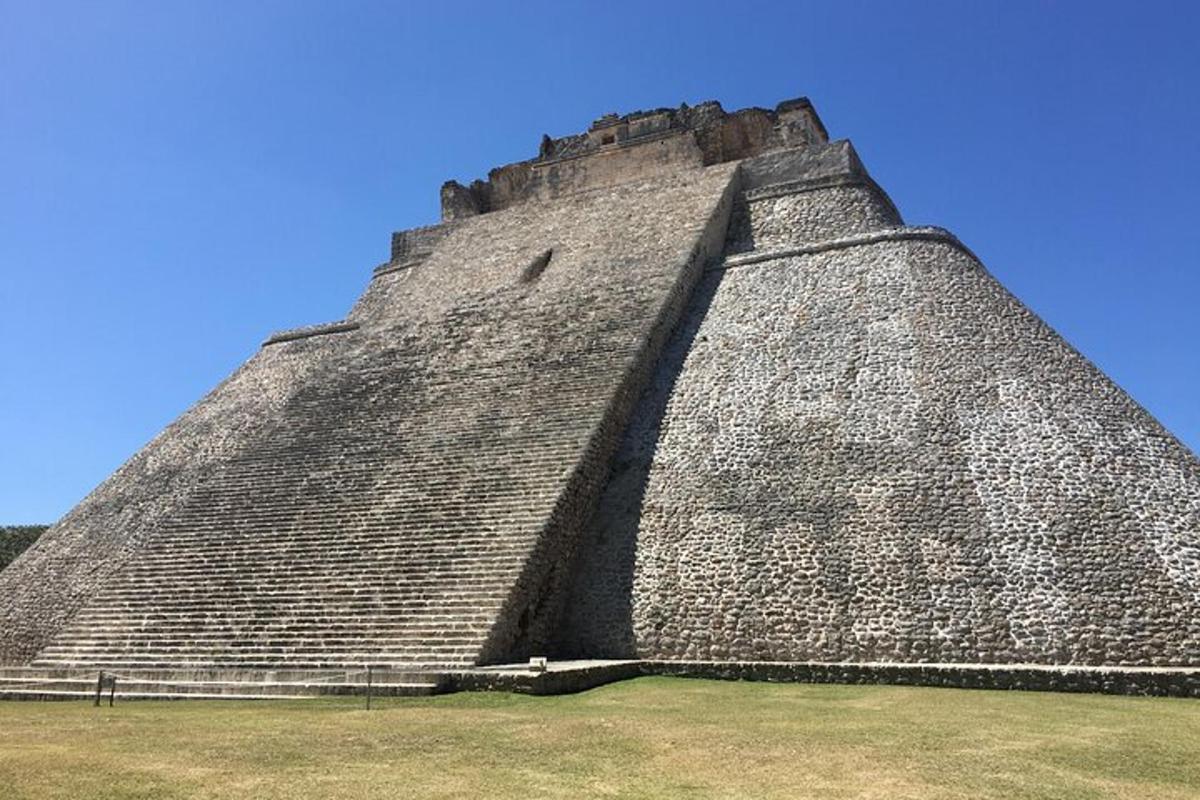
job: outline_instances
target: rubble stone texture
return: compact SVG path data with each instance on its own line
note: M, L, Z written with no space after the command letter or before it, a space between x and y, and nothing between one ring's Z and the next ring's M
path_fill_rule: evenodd
M319 667L368 663L457 667L542 655L656 660L1193 666L1200 664L1200 462L1131 399L998 284L964 246L940 228L909 228L845 141L831 143L807 100L726 114L716 103L600 118L586 134L543 140L538 158L493 170L487 181L443 186L443 223L395 234L391 254L346 320L274 334L257 355L114 474L0 575L0 663L58 666Z

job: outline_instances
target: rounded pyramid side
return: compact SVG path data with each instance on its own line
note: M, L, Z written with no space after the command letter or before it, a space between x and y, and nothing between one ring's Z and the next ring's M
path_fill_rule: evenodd
M564 653L668 659L1181 665L1200 664L1200 462L1132 399L1011 295L950 235L895 228L831 246L736 257L706 275L628 431L582 557L563 637Z

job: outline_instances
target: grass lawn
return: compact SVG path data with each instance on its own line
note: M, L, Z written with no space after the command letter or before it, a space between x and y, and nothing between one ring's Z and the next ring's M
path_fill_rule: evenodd
M358 698L287 702L134 702L96 709L87 703L0 703L0 798L41 798L509 798L662 797L807 798L1200 798L1200 700L940 689L739 683L646 677L571 696L541 698L500 694L464 694L427 698L377 700L375 711L363 711Z

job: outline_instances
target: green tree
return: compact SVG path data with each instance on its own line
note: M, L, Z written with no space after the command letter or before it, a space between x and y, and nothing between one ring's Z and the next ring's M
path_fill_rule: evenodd
M4 568L26 549L33 544L48 526L36 525L24 525L20 526L0 526L0 569Z

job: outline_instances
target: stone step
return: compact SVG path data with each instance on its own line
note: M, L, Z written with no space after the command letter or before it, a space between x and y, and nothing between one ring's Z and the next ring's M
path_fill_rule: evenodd
M265 535L299 535L311 538L318 533L332 534L332 542L343 536L378 535L395 540L421 534L423 530L433 535L445 530L462 534L513 535L544 522L553 501L544 502L545 508L534 508L542 502L530 503L520 498L486 505L463 506L468 495L433 506L423 498L392 493L389 497L393 502L407 504L385 517L370 519L355 518L355 512L360 505L344 495L324 512L290 503L265 514L252 508L231 509L219 514L198 509L188 509L185 516L162 521L156 528L165 539L180 536L205 541L215 538L234 538L237 533L251 531ZM297 525L297 511L308 511L304 526ZM229 523L218 527L209 526L214 519ZM251 486L247 492L256 497L261 495ZM372 497L378 498L378 491L361 492ZM423 486L421 491L437 491L436 487ZM422 529L407 523L422 522Z
M298 603L285 609L270 610L255 604L228 606L198 614L216 619L262 619L311 623L326 621L341 625L348 619L363 619L375 624L386 622L406 624L410 621L425 622L490 621L502 606L502 600L498 597L490 600L466 600L455 603L416 601L399 602L385 599L378 603L344 603L336 605L321 603ZM110 613L142 616L148 621L169 621L175 619L194 619L198 613L182 609L174 609L132 603L102 606L98 604L87 606L75 619L87 619L93 615L102 620Z
M241 566L250 564L273 565L302 571L306 570L344 565L356 565L361 568L396 569L412 567L488 566L524 561L526 554L527 546L512 547L496 545L469 550L427 552L411 545L403 549L385 550L370 549L326 551L322 552L286 550L275 553L259 548L245 548L238 550L219 548L203 550L140 553L129 568L134 570L149 565L157 567L168 566L186 569L195 565L218 566L229 564Z
M93 660L97 657L118 657L132 661L185 657L189 660L213 658L239 659L298 658L312 657L321 660L336 657L340 662L369 663L375 654L385 654L382 663L391 663L397 660L422 662L446 658L456 660L472 658L482 645L482 640L470 643L457 643L440 646L435 644L370 642L332 644L327 647L311 641L299 641L287 643L258 643L233 640L221 643L197 643L193 645L164 643L149 640L141 641L100 643L93 645L49 645L38 654L36 664L42 666L49 660Z
M351 641L325 647L320 640L306 640L301 637L280 644L264 643L251 639L227 639L219 641L198 642L193 645L162 642L152 638L111 643L132 658L152 657L156 655L184 652L227 654L231 656L249 653L300 655L305 653L324 654L363 654L368 662L372 653L385 653L423 661L426 655L449 654L456 656L467 655L476 650L484 637L442 644L436 639L415 639L406 641L366 640ZM106 650L106 643L76 645L69 641L48 644L38 655L39 659L74 653L92 653ZM125 649L134 644L139 645L136 651ZM150 647L140 646L146 644L162 646ZM366 663L360 657L356 663Z
M239 610L200 612L167 611L152 607L122 607L110 614L91 606L74 618L71 627L89 628L96 625L107 625L122 620L129 624L168 625L178 622L186 622L189 626L199 622L230 624L255 624L304 625L340 627L351 622L366 624L374 627L392 625L403 628L414 625L447 626L476 624L489 625L500 607L449 613L436 613L440 610L404 609L369 617L350 609L342 610L314 609L308 613L291 610L267 615L261 609L245 608Z
M230 521L230 530L252 530L257 527L285 530L295 524L296 510L303 509L314 522L324 522L334 530L359 529L353 516L347 517L343 510L356 508L355 496L379 498L381 490L374 488L342 493L335 499L335 505L317 508L310 505L311 499L295 497L296 485L272 483L257 476L249 476L241 481L218 479L221 491L198 491L180 515L162 522L158 529L164 532L198 532L196 522L208 524L215 520ZM390 492L387 497L395 509L387 518L372 522L381 530L409 529L403 523L414 522L431 523L444 522L451 527L474 527L502 518L507 525L531 523L545 518L556 498L546 497L531 500L520 494L500 495L495 485L479 484L476 491L467 483L447 484L441 497L435 495L441 487L415 473L412 486L407 492ZM204 503L222 496L227 497L243 486L248 498L276 502L275 510L261 513L256 506L237 504L223 507ZM486 504L465 506L463 501L471 497L486 500ZM483 508L487 516L481 516L475 509Z
M492 580L518 572L526 559L498 559L459 564L449 563L415 564L404 565L343 562L336 564L315 563L304 567L291 568L278 562L240 563L236 561L214 562L193 562L171 565L140 565L121 574L119 580L130 585L162 586L169 585L189 586L198 581L214 583L223 581L273 583L290 580L307 584L335 582L344 585L358 586L381 585L392 586L448 579Z
M302 596L317 591L320 597L352 599L381 595L413 594L423 590L433 596L454 598L470 596L466 593L476 589L486 591L509 585L517 573L507 576L478 577L450 575L413 581L403 581L350 584L343 581L306 581L301 578L289 581L284 578L265 578L248 574L243 581L232 577L223 579L196 578L185 582L173 582L165 575L162 584L146 580L123 582L120 577L114 579L116 583L101 596L121 597L143 591L152 593L157 597L186 597L211 591L231 590L243 595L270 596Z
M475 557L503 554L515 555L527 551L533 543L534 536L530 534L505 537L494 535L465 540L460 536L441 536L437 538L344 536L331 531L311 538L297 538L299 534L277 533L222 537L212 536L202 540L189 541L164 537L148 543L138 556L156 559L170 559L182 553L186 556L240 554L254 555L265 553L303 554L312 558L377 556L392 559L435 557Z
M354 592L341 596L322 594L293 599L285 611L275 611L275 615L290 614L303 615L315 613L330 614L348 614L374 612L385 614L456 612L463 610L487 613L500 607L507 593L497 591L468 593L447 595L443 586L439 591L409 592L399 595L392 593L382 596ZM85 610L99 609L104 611L123 610L167 613L171 614L192 613L187 609L158 609L157 604L147 605L144 597L127 600L101 597L85 607ZM217 609L232 612L252 611L263 609L258 598L229 596ZM205 607L213 602L211 596L196 604L197 609Z
M455 585L472 586L488 586L503 582L520 570L484 571L449 570L440 572L430 571L406 576L383 572L366 575L351 581L345 579L348 575L343 576L314 573L310 575L296 575L293 580L304 585L327 590L334 595L352 596L373 588L385 588L391 590L402 588L437 588L443 594ZM128 578L120 574L114 580L127 583L131 586L142 586L159 590L167 588L183 593L197 586L239 585L245 583L274 585L287 580L288 575L282 573L269 577L248 574L244 579L221 575L206 578L202 575L189 576L191 580L171 582L169 575L163 574L161 581L142 577ZM455 584L447 585L447 580L452 580Z
M405 456L400 460L387 453L387 461L396 462L396 469L389 472L377 469L382 464L380 443L355 443L353 431L337 443L338 474L345 477L343 485L376 489L411 490L411 484L396 480L394 476L431 472L444 486L454 486L453 478L470 481L472 486L493 486L510 494L525 492L528 484L504 483L489 474L447 474L437 469L470 464L476 445L495 442L494 434L467 434L460 427L453 411L483 401L488 409L495 408L494 397L484 398L471 392L467 385L478 385L478 380L469 380L460 386L444 386L447 393L440 401L441 420L427 420L420 437L405 439ZM563 397L555 405L556 416L510 417L506 419L528 421L528 429L514 431L528 447L508 449L505 462L530 465L533 476L552 475L545 460L548 454L573 455L584 438L576 433L564 436L556 427L577 428L577 413L584 407L580 397ZM255 451L228 458L220 476L232 479L245 475L265 476L281 483L297 473L280 469L278 465L300 465L329 454L319 446L298 448L290 441L285 444L267 439ZM402 435L405 419L401 417L372 426L392 428L388 433ZM545 375L548 386L566 375ZM587 387L573 384L572 391L588 394ZM337 421L331 420L329 434L338 433ZM473 371L463 377L478 378L488 374ZM491 419L499 426L505 417ZM355 421L341 420L343 424L355 425ZM351 483L356 476L361 482Z
M498 548L511 551L527 549L535 543L536 533L546 520L538 520L501 525L495 530L481 530L477 522L460 530L456 527L427 525L420 531L368 531L322 530L319 526L307 527L303 530L259 530L249 533L213 526L190 534L158 532L145 545L140 555L156 558L169 557L177 553L205 553L227 548L234 552L251 551L316 554L323 552L378 550L385 551L433 547L439 553L455 552L467 548L489 553Z
M293 587L275 589L270 591L259 589L253 585L243 586L235 583L217 584L186 584L182 586L172 586L168 593L153 585L127 587L118 582L98 596L98 602L130 600L141 600L149 596L160 602L169 602L177 599L184 602L201 597L216 595L235 601L243 598L274 599L283 602L320 598L332 603L347 599L365 599L382 595L381 600L391 596L410 594L403 589L440 590L440 596L457 599L466 599L473 592L501 592L510 588L513 580L491 579L487 580L450 577L437 581L427 581L381 586L346 588L343 583L336 587L316 584L301 589Z
M150 680L134 676L117 676L116 698L120 700L153 695L205 696L226 698L232 695L240 697L318 697L322 696L364 694L366 687L365 674L355 682L337 681L216 681ZM97 681L96 676L83 679L0 679L0 699L12 695L42 694L47 692L79 694L94 699ZM401 682L378 681L372 678L371 693L378 696L408 696L429 695L437 692L439 684L436 679L416 680ZM101 693L106 699L110 691L106 689Z
M235 539L246 532L262 535L314 537L318 534L330 535L330 541L368 535L395 541L424 534L439 535L450 533L457 537L472 535L518 535L538 526L548 517L553 502L545 502L543 509L522 499L486 504L463 505L468 495L436 505L414 496L405 497L392 493L391 502L408 504L384 517L369 519L356 518L355 513L367 495L378 500L379 492L370 491L356 503L344 496L324 511L288 503L269 513L260 513L254 508L231 509L219 514L193 509L186 510L187 516L164 520L156 526L162 541L182 537L202 542L214 539ZM306 511L304 525L297 524L297 511ZM422 491L438 491L435 487L424 486ZM261 494L251 487L248 492L257 497ZM211 525L215 521L226 523L218 527ZM421 523L421 528L409 523Z
M277 539L255 542L242 538L235 543L206 543L202 545L170 542L144 548L131 564L183 565L201 560L232 561L245 560L294 562L298 564L327 562L333 564L356 560L372 563L405 565L422 562L426 558L439 563L465 563L472 559L524 558L534 544L531 537L522 537L522 541L497 541L460 543L448 541L425 542L411 539L393 544L365 541L331 547L318 542L300 542L283 537Z
M378 582L392 585L435 577L440 578L453 577L484 578L510 574L519 570L526 560L524 556L510 557L499 556L486 559L456 561L450 560L421 563L416 561L400 564L387 561L374 561L364 558L357 561L347 559L334 562L313 561L303 565L290 565L286 559L265 559L260 561L229 559L194 560L132 565L121 574L123 579L134 581L151 579L159 583L170 571L181 581L207 576L218 579L241 575L262 579L275 579L289 576L309 582L322 579L349 582L354 586Z
M481 615L453 615L391 614L369 615L330 614L295 616L284 613L255 612L249 609L240 613L224 615L217 611L190 614L186 613L142 617L129 612L110 616L98 615L75 619L63 630L74 635L108 635L122 630L143 631L163 631L178 630L182 633L218 633L230 630L259 631L316 631L347 634L372 633L384 635L390 632L406 635L421 631L464 634L489 629L495 620L495 614Z
M402 563L372 560L365 557L332 561L319 560L303 564L292 564L279 559L264 559L260 561L218 558L183 560L153 564L133 563L122 575L122 579L132 581L150 579L161 580L167 570L180 580L198 576L223 577L227 574L241 575L253 569L258 576L273 577L319 578L348 577L358 584L377 580L394 582L434 575L438 576L459 575L484 577L513 571L525 562L525 556L498 555L485 558L432 560L425 562L418 560Z
M450 608L448 613L438 613L443 609L435 602L428 606L400 605L385 598L373 598L354 603L322 603L319 597L307 596L238 593L223 604L219 593L193 593L187 596L156 597L152 594L122 598L101 598L93 605L87 605L88 619L110 620L123 615L130 617L153 613L188 619L199 617L227 618L254 617L265 620L292 618L307 619L326 617L342 620L360 618L374 622L381 620L399 621L422 619L461 619L463 615ZM483 599L499 604L506 595L490 589ZM472 609L469 613L494 614L489 610L475 613Z
M61 630L73 637L99 633L114 635L122 633L147 631L214 634L218 632L235 631L247 632L298 631L323 634L370 633L374 636L391 633L405 634L416 633L429 633L435 636L445 633L472 633L491 630L493 615L474 619L434 621L420 618L410 618L406 620L382 619L375 621L360 618L350 619L326 618L322 621L298 619L282 619L260 620L249 618L238 620L215 616L184 616L170 620L132 620L127 616L119 620L76 620Z
M304 649L327 652L349 648L360 649L378 646L393 650L420 646L425 649L440 650L472 647L486 638L486 631L475 635L421 635L408 637L328 636L317 637L306 631L298 631L294 636L248 637L233 635L199 635L186 637L153 635L70 637L48 645L42 650L42 654L58 654L70 651L86 651L115 647L119 647L127 652L151 649L167 652L185 649L241 650L250 648L259 649L294 649L298 643L304 643Z
M409 532L403 523L411 521L431 522L444 521L451 524L473 523L476 527L493 526L511 529L511 523L524 524L546 516L557 500L557 492L532 497L517 493L500 494L496 485L460 483L440 486L430 479L432 472L411 474L412 484L402 488L385 486L344 487L318 496L296 494L302 490L298 484L280 482L272 477L244 476L234 481L227 475L216 476L205 488L198 488L181 514L162 521L157 530L196 533L195 520L229 519L232 523L228 530L272 529L286 530L296 525L297 511L304 511L306 519L330 531L376 531L396 535L397 531ZM362 500L387 498L387 506L364 505ZM246 495L238 499L228 490L246 486ZM360 512L365 508L380 508L378 515L366 516ZM264 506L255 504L260 499L270 500L274 505ZM225 505L215 505L219 498Z
M382 648L340 651L335 653L324 653L317 649L284 650L272 649L234 653L211 651L189 653L187 658L179 658L177 653L141 653L130 655L119 653L89 653L87 659L39 655L29 666L40 668L92 669L104 666L95 660L101 656L126 667L145 669L210 669L297 670L358 668L368 664L399 671L426 670L450 663L457 664L473 660L471 649L453 649L441 652L408 650L396 651Z
M231 605L268 603L262 608L270 608L269 602L292 605L317 605L334 608L355 608L361 611L376 609L385 610L402 600L427 600L431 606L440 605L440 601L466 601L479 596L483 602L492 602L501 597L510 586L510 581L466 582L457 586L422 586L423 593L403 591L403 586L380 587L356 587L347 591L343 583L339 589L317 585L300 587L262 587L256 591L254 586L202 585L195 584L154 591L155 587L146 587L142 592L115 586L102 593L95 601L96 607L112 607L116 604L129 603L136 607L149 599L158 604L183 605L194 603L198 608L223 598Z
M180 570L181 575L199 570L219 570L272 569L298 573L342 571L352 573L384 572L388 575L412 573L417 570L442 572L451 569L491 570L500 567L507 569L526 560L525 552L507 552L493 547L491 552L461 553L410 553L397 558L375 552L310 554L293 552L272 553L250 549L241 552L229 551L196 552L188 554L173 553L169 558L155 558L143 553L123 574L128 576L146 572L157 574L162 569Z
M177 626L168 629L120 627L77 629L64 630L50 646L62 643L80 643L153 640L167 642L211 641L215 642L228 641L235 638L245 641L277 641L289 643L302 638L318 638L324 641L372 641L409 642L434 640L444 642L475 641L490 634L491 626L449 629L430 628L396 631L392 630L305 628L264 628L256 629L197 625L192 628Z
M478 380L468 380L460 386L445 385L446 395L440 399L440 420L427 419L419 437L405 440L405 456L400 460L387 453L387 460L399 462L391 473L379 471L381 450L379 442L355 442L353 430L335 446L341 462L337 464L338 474L350 480L359 476L364 487L404 489L412 486L394 479L396 474L412 474L419 470L431 471L445 485L455 485L437 467L458 466L470 462L477 445L496 441L492 433L469 433L462 430L454 412L482 401L489 410L495 408L494 397L474 394L468 386L480 384ZM556 416L491 418L499 426L504 420L528 422L528 428L512 431L533 448L509 449L506 461L533 466L536 474L550 474L544 459L550 453L571 455L578 449L582 436L575 434L564 436L555 427L577 428L575 417L584 406L577 397L562 397L555 405ZM281 464L298 465L328 454L319 446L297 448L292 441L280 442L267 439L255 451L228 458L223 474L232 478L246 474L264 475L282 482L296 473L276 468ZM473 485L495 486L510 493L522 492L526 486L499 482L490 474L467 474L453 476L471 480ZM395 420L376 422L375 428L388 427L393 435L403 433L405 418L398 415ZM329 433L338 433L338 423L355 427L357 420L329 420ZM570 383L570 376L545 374L546 386L565 378ZM571 384L573 392L589 395L586 385ZM479 378L489 373L473 370L462 377ZM587 360L590 354L581 354L581 360Z
M31 687L19 690L0 690L0 700L17 701L91 701L94 696L92 692L59 690L42 690ZM296 696L277 695L224 694L220 695L150 693L134 695L121 695L121 700L277 700L295 700Z
M299 495L300 485L268 474L218 475L204 487L199 487L181 514L161 523L160 529L166 531L190 531L195 520L228 519L237 520L239 530L256 526L275 527L294 523L296 509L304 509L313 521L333 526L341 519L340 529L372 528L397 530L396 522L413 521L488 522L499 519L527 522L545 514L556 503L558 488L553 494L525 495L520 488L510 491L496 483L459 481L448 483L433 480L434 471L411 472L409 485L385 487L374 486L344 487L336 492L325 492L320 505L314 505L312 495ZM370 518L359 516L357 510L368 507L358 500L387 497L389 507L382 515ZM238 500L231 490L244 487L247 494ZM254 502L260 499L271 500L275 505L261 506ZM463 501L470 498L484 502L465 505ZM226 501L224 506L212 503L219 497ZM287 464L279 464L277 468L286 469ZM452 481L463 476L460 472Z
M38 657L52 657L75 653L99 652L114 647L130 655L140 657L144 654L170 654L178 652L208 652L235 655L241 653L353 653L387 652L393 654L467 653L477 648L484 636L446 641L442 639L381 640L349 639L327 644L322 640L300 637L278 643L249 639L211 639L186 642L163 640L153 637L135 639L86 642L65 641L52 643L41 650Z
M85 608L76 620L103 622L121 618L137 621L143 619L148 622L203 618L213 619L308 622L333 621L339 624L348 619L362 619L371 623L419 621L462 621L492 619L499 609L504 596L495 593L489 598L491 607L479 606L400 603L383 599L378 601L334 604L311 600L295 600L282 604L263 603L261 598L247 597L222 605L213 597L192 598L190 604L175 602L168 605L154 603L153 597L129 601L110 602L100 601Z
M227 602L216 606L212 613L247 614L257 611L269 612L272 619L293 616L301 618L328 617L344 620L349 613L375 618L405 619L409 617L434 618L459 618L463 616L490 616L502 607L509 593L494 587L468 587L468 591L446 595L444 587L437 591L425 589L420 592L395 592L374 587L371 591L361 590L340 594L311 592L283 594L280 590L258 594L246 591L230 593L224 596ZM85 607L84 611L144 613L176 616L211 607L222 596L211 592L189 592L168 594L164 591L128 598L102 595ZM171 607L161 606L160 599L170 603ZM274 605L268 602L273 599L280 601ZM181 607L192 602L192 607Z
M427 654L422 658L415 654L404 655L383 653L363 654L316 653L294 654L263 653L223 654L180 652L182 653L133 655L118 653L97 653L39 658L33 665L44 669L81 670L89 672L93 680L98 670L132 675L134 671L254 670L259 671L282 670L333 670L364 669L368 663L386 669L427 673L452 669L470 668L476 661L471 655L447 653Z
M192 540L165 536L148 540L141 553L155 558L168 557L174 553L206 553L218 548L232 552L270 552L274 549L280 552L314 554L344 552L352 554L362 552L406 552L418 547L420 551L439 555L462 552L494 552L497 548L510 550L529 547L534 537L529 533L476 532L470 535L445 535L432 530L397 532L393 530L376 532L317 531L307 528L303 531L287 535L244 537L224 535L219 531L210 531L207 537Z
M440 595L453 595L452 589L456 586L488 586L504 582L520 572L518 568L501 570L481 571L456 570L434 571L412 574L384 573L360 576L348 572L341 574L318 573L294 575L292 582L305 587L314 587L345 596L353 596L375 588L393 590L406 588L415 591L436 589ZM239 578L236 573L205 575L191 575L180 581L172 581L167 573L170 568L164 568L162 578L157 580L145 577L126 578L120 575L114 577L115 581L127 581L130 586L184 592L199 586L251 585L261 584L273 587L287 580L288 574L279 572L269 576L252 574Z
M144 691L133 693L118 691L117 698L120 702L154 700L165 701L188 700L235 700L250 701L255 700L270 701L327 698L329 693L295 694L278 694L234 692L216 693ZM43 690L30 687L18 690L0 690L0 700L19 701L93 701L95 692L57 690ZM393 692L372 692L377 695L400 696L423 696L437 694L437 687L416 687ZM360 692L347 691L341 694L365 694L365 689ZM101 702L106 704L108 695L104 694Z
M319 669L315 670L282 668L256 669L231 668L215 669L204 668L196 669L124 668L120 676L147 681L257 682L297 682L330 681L354 682L366 673L366 663L335 669ZM0 667L0 681L12 680L21 681L69 680L95 682L98 672L97 668L62 668L22 666L18 667ZM437 670L417 669L396 669L377 667L374 671L374 681L396 683L429 681L437 676Z
M411 551L421 549L420 545L409 545L404 553L378 550L356 551L345 550L320 552L314 549L260 548L193 550L156 553L144 552L128 565L126 574L136 574L142 571L169 568L190 569L228 566L268 568L273 567L303 570L349 568L353 567L408 572L414 567L489 567L523 562L527 556L528 546L495 545L454 552L448 549L424 553Z
M474 659L469 657L453 658L439 657L420 660L405 656L395 656L385 653L342 655L337 657L307 656L277 656L272 658L243 656L235 657L189 658L167 657L155 659L144 656L136 658L123 657L119 655L99 655L85 659L38 658L32 663L35 667L53 669L89 670L101 669L117 671L131 669L207 670L218 669L253 669L264 670L299 669L312 670L353 668L368 664L395 669L429 671L468 667L474 664Z
M104 617L123 614L159 613L188 616L221 616L225 612L232 614L258 614L261 618L272 619L290 616L307 617L315 614L344 618L358 616L369 619L389 619L446 616L438 613L443 607L438 598L390 597L383 593L360 596L353 602L346 602L344 598L324 600L319 593L261 593L230 591L224 595L215 590L171 595L148 593L113 596L103 595L85 609L90 613L97 613ZM499 604L507 598L507 591L488 586L477 593L480 603ZM424 606L398 601L429 600ZM463 595L457 598L466 601L468 596Z
M579 407L578 398L563 398L556 406L557 414L538 418L510 418L530 421L531 429L512 431L529 447L508 449L506 461L532 466L526 483L497 481L496 475L461 469L472 461L477 444L495 442L494 434L467 434L453 416L459 402L480 402L464 385L460 387L445 387L447 391L462 390L456 398L445 396L439 410L442 414L439 420L427 420L419 438L404 439L405 453L401 459L386 451L388 442L354 442L355 432L345 427L361 424L354 420L333 421L326 433L338 434L338 421L349 434L335 444L340 463L332 465L343 479L338 488L411 491L413 484L397 480L396 476L430 472L444 486L453 487L455 478L475 486L495 487L497 491L515 494L530 490L532 478L553 474L544 460L548 454L572 455L578 449L582 435L564 435L553 427L572 426ZM260 441L260 447L228 459L216 476L230 480L246 476L264 477L282 483L298 474L279 466L301 466L331 455L321 442L298 448L290 440L286 444L266 439ZM393 441L403 433L405 417L398 416L391 420L379 420L372 428L388 428ZM382 471L378 468L385 461L396 465L394 470ZM495 409L494 398L487 398L486 407ZM438 469L460 468L450 475Z
M214 542L231 546L253 543L354 545L417 542L452 545L496 542L518 543L529 540L546 520L546 514L525 512L500 515L490 508L490 517L464 516L460 519L445 518L419 528L405 525L409 520L391 518L384 520L353 520L354 509L349 507L330 518L306 519L303 526L298 525L293 513L281 513L271 518L253 519L249 511L229 520L227 525L203 527L190 523L182 528L178 522L165 521L156 526L154 535L145 542L147 547L156 548L160 545L178 545L202 547Z
M315 638L324 641L377 641L402 642L437 640L441 642L476 641L487 636L491 630L490 626L450 629L430 628L398 631L362 629L358 630L309 628L269 629L248 629L232 627L197 627L190 629L180 625L172 629L142 628L116 628L68 629L60 634L54 643L89 644L104 642L145 641L153 640L168 643L198 642L202 641L221 642L236 639L244 641L290 643L298 639Z

